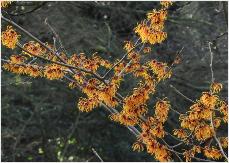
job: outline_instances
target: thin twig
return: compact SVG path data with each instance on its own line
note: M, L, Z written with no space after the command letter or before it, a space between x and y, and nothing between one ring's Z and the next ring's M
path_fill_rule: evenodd
M223 155L226 160L226 162L228 162L228 158L224 152L224 151L221 144L216 135L215 129L213 121L213 113L212 111L211 118L211 125L213 129L213 136L218 145L220 149L221 154Z
M184 115L184 114L179 112L179 111L176 110L171 107L170 108L171 110L180 115Z
M213 43L209 42L208 46L209 44L210 58L210 63L211 77L211 82L214 83L214 78L213 65L212 67L213 61L213 54L211 48L211 44Z
M66 54L68 54L65 48L59 35L54 29L48 22L48 18L46 18L45 21L45 23L50 29L53 33L55 37L56 38L57 38L60 45L61 49L63 49Z
M94 148L92 148L93 153L97 156L97 159L98 157L100 161L103 162L104 162L103 159L102 159Z
M193 103L194 103L196 102L186 96L182 93L176 88L172 85L170 84L169 86L174 89L174 91L183 97L187 100Z
M211 160L209 160L198 158L193 156L189 156L192 158L198 160L196 161L200 161L211 162ZM184 154L176 151L172 149L167 148L167 150L168 150L175 153L179 155L182 155L183 157Z
M141 43L137 44L140 39L139 37L138 39L134 45L135 46L131 49L126 53L125 53L121 59L108 70L102 78L104 79L113 69L125 59L127 55L131 52L137 47L141 44L143 43Z

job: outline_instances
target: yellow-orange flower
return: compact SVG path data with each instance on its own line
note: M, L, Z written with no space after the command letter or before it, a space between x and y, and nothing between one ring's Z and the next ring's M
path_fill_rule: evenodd
M11 55L10 58L10 63L15 64L19 64L24 63L24 62L26 59L27 58L21 55Z
M30 76L35 78L36 77L42 76L42 73L38 65L28 65L25 69L25 73Z
M161 43L163 41L167 38L167 33L162 31L156 31L150 28L145 21L144 21L137 25L138 26L134 29L135 31L135 33L137 33L141 39L142 42L145 43L149 42L151 44Z
M210 94L209 92L203 92L201 97L200 98L200 102L204 105L212 109L213 108L214 108L217 103L218 99L218 96Z
M220 108L219 108L221 113L223 114L223 119L226 124L228 121L228 104L227 106L226 102L222 101L220 103Z
M163 162L167 162L171 161L170 154L170 153L166 148L165 146L160 144L158 147L157 149L156 147L155 156L155 157L158 161Z
M158 81L163 80L167 78L170 78L172 73L172 72L169 68L167 64L168 63L159 62L155 60L150 61L152 62L148 62L148 64L147 64L156 75L158 80Z
M154 136L159 138L163 138L165 134L165 133L162 123L159 123L156 125L151 129L150 128L150 133Z
M167 100L160 100L158 101L157 102L155 108L155 115L158 120L163 123L167 120L168 114L168 112L171 106L170 107L170 102Z
M223 87L221 83L212 83L210 87L212 93L219 93L222 89Z
M190 108L191 111L189 112L189 116L188 116L190 120L194 120L203 119L209 120L211 118L212 110L208 107L207 107L202 104L198 102L196 103L194 103Z
M128 52L131 52L129 51L133 50L134 46L134 44L130 41L125 41L124 49Z
M228 137L222 137L220 138L219 139L221 144L223 148L227 148L228 146Z
M148 20L150 20L150 26L152 30L159 31L163 30L164 26L164 23L167 18L167 11L163 9L162 9L158 11L154 10L153 11L148 13L147 16Z
M217 128L219 127L221 123L221 119L219 118L215 118L213 121L214 127Z
M222 155L220 151L214 147L210 148L209 147L205 147L204 151L204 155L208 158L214 159L218 159L222 158Z
M139 142L136 142L132 145L133 151L138 151L139 152L144 150L143 144Z
M12 2L8 0L9 1L1 1L1 8L7 8Z
M174 129L173 131L175 136L177 136L179 138L183 139L187 137L187 132L183 129Z
M24 51L23 52L23 53L29 55L27 56L31 56L32 53L34 55L42 55L46 53L46 49L41 46L40 44L33 41L29 41L29 42L24 44L23 47L25 50L29 52L29 53L28 53ZM29 54L30 52L31 54Z
M199 120L194 119L194 120L189 118L189 117L181 115L180 117L181 123L181 127L184 128L188 129L192 131L193 131L198 124L199 124Z
M11 27L13 26L7 26L7 27L6 31L3 31L1 35L2 44L7 47L13 49L15 48L17 43L18 43L18 37L19 39L20 35L18 35L16 31Z
M168 8L174 3L171 1L162 0L160 3L162 6L162 7L167 9Z
M51 80L58 79L59 79L63 78L64 74L63 67L59 65L55 64L52 64L45 66L44 75L45 77Z
M183 154L186 160L186 162L191 162L192 157L194 157L195 153L193 150L186 150Z
M18 65L9 63L4 63L2 67L6 70L17 74L24 74L25 66Z
M80 98L79 102L78 103L78 107L80 111L84 112L88 112L93 111L91 110L99 105L99 101L96 99L88 98L90 99L84 98Z
M198 141L205 140L213 136L214 131L212 127L208 125L199 125L201 126L197 126L194 133L195 136Z
M194 145L192 149L195 153L201 153L201 147L196 145Z
M144 53L150 53L151 52L151 48L149 47L145 47L143 50Z

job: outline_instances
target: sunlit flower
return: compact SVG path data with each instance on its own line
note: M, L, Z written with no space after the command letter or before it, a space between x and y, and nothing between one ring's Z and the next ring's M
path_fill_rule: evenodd
M25 69L25 73L30 76L35 78L36 77L42 76L42 73L38 65L28 65Z
M148 20L150 20L150 26L152 30L159 31L163 30L164 26L164 23L167 18L167 11L162 9L158 11L156 10L154 10L148 13L147 16Z
M135 142L132 146L134 152L135 150L139 152L144 150L143 144L139 142Z
M17 43L18 43L18 38L20 37L12 27L13 26L7 26L7 27L6 31L3 31L1 35L2 44L7 47L13 49L15 48Z
M228 137L222 137L220 138L219 139L221 144L223 148L227 148L228 146Z
M200 125L196 127L194 134L196 138L198 141L205 140L213 136L214 131L212 127L208 125Z
M172 5L173 3L174 2L167 0L169 1L163 0L159 2L161 3L160 4L164 7L162 8L166 8L166 9Z
M177 136L179 138L183 139L187 137L187 132L183 129L174 129L173 131L175 136Z
M148 62L148 65L155 74L156 74L158 81L163 80L167 78L170 78L172 73L167 64L168 63L165 63L159 62L155 60L150 61L152 62Z
M201 97L200 98L200 102L204 105L210 108L214 108L217 103L218 99L218 96L210 94L209 92L203 92Z
M46 66L45 65L44 76L51 80L58 79L59 79L63 78L64 74L63 67L59 65L55 64L51 64Z
M212 93L219 93L221 91L222 87L223 87L221 83L212 83L210 87Z
M24 44L23 47L25 50L29 52L30 53L28 53L24 51L23 52L23 53L28 55L31 56L31 54L36 55L42 55L46 53L46 49L40 45L40 44L33 41L29 41L29 42Z
M124 49L128 52L129 52L134 48L134 44L130 41L125 41Z
M151 48L149 47L145 47L143 50L144 53L150 53L151 52Z
M170 107L170 102L167 100L160 100L158 101L157 102L155 108L155 115L160 122L164 123L166 120L168 116L168 112L171 106Z
M78 103L78 107L80 111L86 112L90 112L91 110L99 105L99 101L97 99L93 99L89 98L90 99L84 98L80 98L79 102Z
M218 159L222 158L222 156L221 152L217 149L213 147L212 148L206 147L205 147L204 151L204 155L208 158L214 159Z
M8 0L6 1L1 1L1 8L6 8L13 2Z

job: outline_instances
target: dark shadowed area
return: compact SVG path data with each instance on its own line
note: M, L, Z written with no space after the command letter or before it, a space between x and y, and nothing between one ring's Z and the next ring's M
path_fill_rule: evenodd
M97 108L88 113L80 112L77 107L77 103L82 94L78 89L70 89L66 83L59 81L50 81L43 78L36 79L26 76L15 75L2 69L1 74L1 135L2 149L1 156L3 161L100 161L92 149L96 151L104 161L156 161L145 151L140 153L132 151L131 147L136 139L126 128L108 119L109 113L103 108ZM171 102L172 107L182 113L187 111L191 103L177 93L171 85L193 100L198 99L203 91L208 91L211 81L209 42L212 42L212 51L214 55L213 66L215 81L223 83L223 89L220 95L226 100L228 96L228 40L227 21L228 17L227 2L187 2L176 2L169 10L169 15L165 25L169 37L162 44L153 46L151 54L144 56L146 60L155 58L168 63L173 61L177 52L183 48L181 63L174 68L172 77L159 85L156 94L152 96L148 106L151 113L156 101L156 96L162 98L167 97ZM45 23L46 18L59 35L65 47L69 54L84 52L87 56L91 56L94 52L98 52L100 56L111 61L121 58L124 53L123 46L125 40L130 40L134 34L133 30L137 23L144 19L148 11L159 7L159 2L43 2L16 2L12 3L2 14L11 19L43 41L53 43L53 37L52 33ZM170 112L166 126L167 132L179 127L179 116L174 112ZM126 95L137 85L128 75L121 86L121 94ZM0 55L4 60L17 51L12 51L2 46ZM223 124L220 128L219 136L227 133L227 125ZM22 42L26 42L31 39L22 34ZM165 140L172 145L178 143L166 138ZM2 21L2 31L8 25Z

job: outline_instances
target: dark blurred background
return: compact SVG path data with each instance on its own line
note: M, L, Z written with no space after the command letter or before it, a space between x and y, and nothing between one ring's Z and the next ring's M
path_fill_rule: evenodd
M79 112L76 105L81 94L79 90L72 90L60 81L50 81L43 79L34 79L29 77L16 75L2 70L1 75L1 142L2 147L1 155L2 161L99 161L91 149L94 148L104 161L156 161L146 152L137 153L132 151L131 147L136 138L124 127L109 120L107 112L101 107L89 113ZM168 33L168 39L162 44L153 46L151 55L143 56L147 59L154 58L171 63L174 59L176 53L183 47L181 64L175 67L172 78L160 84L155 95L153 95L149 103L149 110L153 110L155 102L155 97L168 97L173 107L183 113L186 112L191 103L176 93L169 85L171 84L192 99L198 99L202 91L207 91L210 85L211 75L209 67L210 62L208 42L212 42L214 55L213 68L216 81L222 83L224 87L220 96L227 101L228 93L228 63L227 2L189 2L176 2L169 10L169 16L165 26ZM29 31L43 41L53 43L52 33L44 22L46 18L60 36L65 47L70 54L84 52L89 56L97 51L101 56L112 61L123 56L123 42L132 38L134 34L133 29L139 21L145 18L147 12L155 8L159 8L159 2L58 2L17 2L12 3L2 14L11 19ZM179 126L177 113L171 112L165 129L169 131ZM137 84L127 77L126 82L122 84L122 94L126 95ZM11 54L18 53L2 47L2 58L8 58ZM219 135L227 135L227 125L222 125ZM21 40L25 42L31 40L23 34ZM2 20L2 30L7 25ZM166 138L172 145L177 143Z

